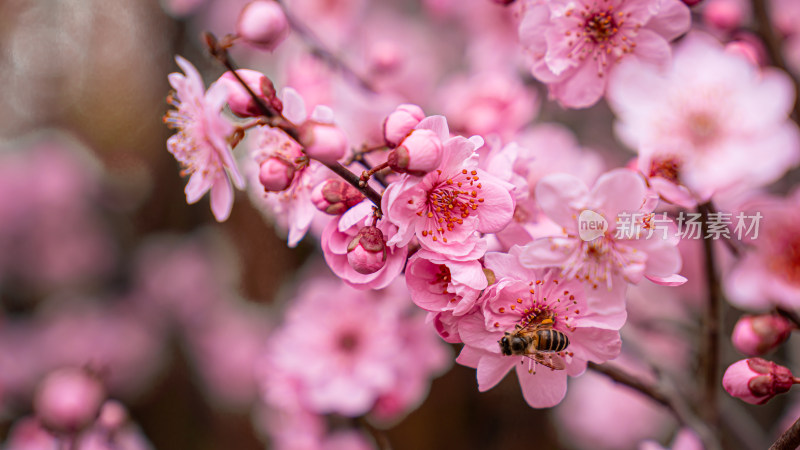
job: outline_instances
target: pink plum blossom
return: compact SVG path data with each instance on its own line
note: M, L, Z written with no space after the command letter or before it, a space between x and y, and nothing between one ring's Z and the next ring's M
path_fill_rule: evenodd
M348 247L363 227L370 225L372 221L373 209L372 203L366 200L332 221L331 220L322 233L321 245L326 262L333 272L343 280L357 289L381 289L390 284L401 272L405 264L409 247L385 244L385 260L379 269L371 273L361 273L350 263ZM386 240L392 240L398 228L385 219L378 222L377 227L383 234Z
M396 284L381 291L358 291L332 279L316 279L304 287L291 305L283 324L269 340L264 366L266 382L278 372L289 377L284 379L296 387L293 393L266 383L271 401L289 405L298 405L307 411L319 414L336 413L353 417L365 414L380 402L380 416L394 416L417 404L426 389L427 379L446 365L446 353L429 328L421 327L423 316L411 312L402 288ZM311 353L301 349L307 346L314 347ZM409 383L415 387L408 393Z
M669 42L687 31L690 25L690 11L680 0L615 0L609 1L587 0L556 0L533 5L526 10L519 28L520 41L531 57L533 76L547 85L551 96L567 107L582 108L595 104L605 93L608 81L619 63L624 60L636 60L649 66L664 66L670 59Z
M480 240L476 232L491 233L500 231L510 222L514 208L514 200L509 192L513 187L478 168L470 158L482 143L480 138L469 140L460 136L448 138L449 133L445 118L435 116L424 119L417 128L429 128L438 133L444 145L444 153L440 166L423 177L405 175L387 188L383 195L382 208L387 218L399 228L397 234L388 241L389 245L406 246L415 236L423 248L446 256L452 259L462 259L474 252Z
M490 134L497 134L508 139L527 124L532 121L538 112L540 100L535 92L523 85L515 74L507 74L501 71L485 71L473 75L468 78L455 78L446 82L440 92L440 102L443 106L443 111L450 125L456 132L467 135L477 134L486 137Z
M229 217L233 202L233 185L242 190L244 186L244 180L237 167L232 153L227 142L228 137L233 133L233 126L221 114L221 110L227 98L227 87L222 84L214 84L206 91L199 73L193 65L180 56L176 56L176 61L185 74L173 73L169 75L170 84L176 92L176 96L170 96L168 100L177 109L168 111L163 120L168 124L179 131L167 140L167 147L183 168L182 173L190 176L185 191L189 205L197 202L206 192L211 191L211 208L217 221L224 221Z
M756 67L745 58L724 51L721 45L709 36L698 33L687 37L676 50L672 68L663 74L643 64L631 62L620 67L612 78L609 88L609 101L618 118L616 131L630 147L639 152L638 167L663 198L685 207L690 207L724 191L737 192L771 183L800 161L800 137L797 126L787 118L793 106L795 93L791 80L786 74L775 69Z
M486 275L480 262L475 260L469 261L454 261L443 258L437 254L424 250L420 250L408 261L405 273L407 287L412 299L417 306L431 312L451 311L455 315L459 316L472 311L481 292L488 285Z
M519 262L521 247L513 247L508 254L490 252L485 256L486 267L494 272L497 281L486 289L482 297L482 304L478 311L459 319L458 331L465 344L457 360L461 364L476 368L479 388L483 392L496 385L511 368L515 367L525 400L531 406L537 408L551 407L559 403L566 393L567 375L578 376L585 371L587 361L602 362L616 357L620 353L621 343L618 330L625 322L626 314L622 297L603 296L600 291L587 292L581 280L560 277L558 270L524 268ZM541 323L546 320L552 320L552 328L565 334L569 340L569 346L561 353L566 365L566 370L555 370L539 365L531 359L523 356L504 356L498 344L505 332L513 332L516 326L526 327Z
M615 169L601 176L590 191L579 178L564 174L555 174L544 178L537 184L536 195L538 204L547 216L562 227L565 235L537 239L523 249L522 264L529 267L559 266L567 278L578 277L595 285L604 284L610 289L622 279L635 284L645 277L656 283L671 285L681 284L687 280L676 273L681 269L681 257L677 247L678 241L671 220L652 215L655 204L641 176L626 169ZM583 235L588 220L597 221L604 220L608 227L597 235L589 238Z
M750 244L742 256L724 277L723 284L730 302L740 308L752 311L763 311L777 305L792 310L800 307L800 228L796 225L800 219L800 190L790 196L784 199L763 198L750 201L740 214L750 217L763 216L759 219L758 234L745 235L745 242Z

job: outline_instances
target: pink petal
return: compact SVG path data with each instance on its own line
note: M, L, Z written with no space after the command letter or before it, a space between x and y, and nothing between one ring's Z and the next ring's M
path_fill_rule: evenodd
M299 125L306 121L307 115L305 103L303 99L297 91L292 88L287 87L282 90L283 113L284 117L294 124Z
M577 219L578 209L583 207L589 190L584 183L576 177L568 174L559 173L544 177L537 184L535 190L537 203L544 213L552 220L570 232L577 234Z
M677 274L666 277L658 277L654 276L646 275L646 278L655 283L660 285L669 286L679 286L685 284L689 279Z
M528 404L532 407L537 408L545 408L557 405L565 397L567 386L567 375L565 370L552 370L539 364L535 374L528 373L527 364L516 364L516 371L522 390L523 396Z
M655 32L662 36L665 40L670 41L687 32L691 25L691 13L689 8L680 0L661 0L660 11L647 23L646 28Z
M531 268L542 268L552 266L563 267L571 254L575 252L580 244L578 240L574 238L562 237L550 237L537 239L520 249L520 254L519 261L521 265Z
M600 177L595 184L589 196L590 199L587 206L591 209L597 208L608 221L612 230L620 212L626 212L631 213L639 211L646 199L646 193L647 189L643 178L635 172L624 168L610 171Z
M613 330L594 328L587 328L583 327L575 330L572 334L572 341L576 344L570 346L570 350L575 354L574 358L601 363L616 358L619 354L621 350L621 342L619 331Z
M598 75L598 67L596 62L591 58L587 58L570 77L561 82L549 85L551 95L557 99L564 106L570 108L586 108L595 104L603 95L606 88L608 73L602 76Z
M640 30L636 40L636 47L634 53L637 57L643 61L658 67L666 68L670 62L671 56L671 50L667 41L658 34L645 28Z
M200 200L211 187L206 177L205 178L201 172L194 172L191 176L185 188L185 192L188 204L193 204Z
M484 201L478 208L478 216L479 222L478 231L485 233L495 233L501 231L509 224L513 217L515 206L515 202L509 191L509 187L492 176L479 170L480 178L482 182L481 195Z
M499 354L495 355L487 354L480 359L477 369L477 379L480 392L484 392L490 389L499 383L506 375L512 367L519 363L520 357L505 356Z
M232 210L233 198L233 188L228 178L223 175L217 178L215 181L210 194L211 209L215 217L218 222L224 222L229 216Z
M414 129L427 129L433 131L439 138L442 143L446 142L450 137L449 129L446 118L440 115L436 115L432 116L429 116L420 121Z

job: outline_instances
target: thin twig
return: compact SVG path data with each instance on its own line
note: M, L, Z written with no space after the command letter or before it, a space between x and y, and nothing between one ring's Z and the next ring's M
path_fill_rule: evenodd
M270 119L270 125L280 129L300 144L300 133L298 128L270 107L261 97L257 95L239 75L236 71L236 66L225 47L219 45L215 36L209 32L205 32L204 39L211 55L233 74L239 83L243 86L254 101L262 115ZM359 177L337 162L329 163L319 161L340 177L357 189L377 207L380 212L382 195L368 185L360 186Z
M602 374L619 383L629 387L639 392L667 408L682 426L688 427L694 431L703 442L707 450L720 450L720 444L712 430L706 426L702 420L696 416L689 406L679 396L665 390L655 384L648 383L616 366L608 364L597 364L589 361L588 368Z
M302 39L311 50L313 55L320 59L335 69L339 70L348 78L349 78L362 88L372 93L378 93L370 82L356 73L350 66L325 47L320 40L305 24L298 20L282 0L274 0L280 5L284 12L290 26Z
M720 384L719 371L719 348L720 320L722 297L714 256L713 240L707 238L709 231L709 215L713 209L710 202L698 205L698 210L702 215L701 226L705 259L705 269L708 303L703 325L704 331L701 352L701 376L703 416L714 429L718 429L719 422L718 393Z
M781 40L775 31L770 20L769 7L766 0L752 0L752 6L758 32L761 36L770 58L774 65L786 72L793 81L796 93L800 92L800 82L787 67L781 48ZM800 124L800 102L795 101L794 108L792 115L796 123Z
M794 450L800 447L800 418L794 424L781 435L769 448L769 450Z

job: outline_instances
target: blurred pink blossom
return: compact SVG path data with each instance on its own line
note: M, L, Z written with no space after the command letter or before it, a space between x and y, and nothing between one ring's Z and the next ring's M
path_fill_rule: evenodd
M577 1L555 0L541 4L535 4L526 10L519 28L520 42L531 55L533 76L548 86L550 96L566 107L583 108L593 105L604 95L608 81L621 61L634 59L649 66L662 67L669 62L670 54L669 42L687 31L690 26L690 11L680 0L615 0L611 1L581 0Z
M640 63L631 62L620 67L612 78L609 89L609 101L618 118L616 131L628 145L639 153L638 167L662 197L685 207L708 200L711 196L726 191L740 192L772 182L800 161L800 134L797 127L788 117L794 102L794 88L787 74L771 68L760 69L741 56L725 52L720 44L708 35L696 33L684 39L676 51L673 66L668 72L662 74Z
M164 118L165 123L179 131L167 140L168 149L183 167L182 173L190 176L185 191L188 203L192 204L198 201L206 192L211 191L211 208L216 219L221 222L229 217L233 202L233 185L242 190L244 186L244 180L237 167L227 139L233 132L233 125L221 115L221 110L227 99L227 86L221 83L213 84L206 93L200 74L192 64L180 56L176 56L176 61L185 74L173 73L169 75L170 84L176 92L176 97L170 96L167 100L177 109L168 111Z

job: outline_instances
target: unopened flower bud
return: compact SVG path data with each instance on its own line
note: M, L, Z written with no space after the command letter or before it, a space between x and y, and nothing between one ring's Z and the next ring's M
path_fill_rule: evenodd
M703 11L703 18L705 23L713 28L721 30L734 30L740 26L744 18L743 5L737 0L711 0L705 4Z
M34 400L34 409L41 422L48 428L55 431L67 433L73 433L81 430L90 425L98 416L102 404L105 398L105 391L101 382L92 374L83 369L73 368L65 368L53 372L47 376L38 388Z
M751 404L764 404L777 394L787 392L795 382L793 375L788 368L776 364L776 363L759 358L750 358L745 360L741 360L729 366L724 375L722 381L724 389L731 395Z
M263 114L250 93L242 85L230 70L220 77L219 82L226 84L228 88L228 95L227 102L232 112L241 117L247 117L260 116ZM240 69L235 72L243 80L256 96L260 97L267 105L272 106L278 113L282 109L279 101L276 97L275 91L271 81L262 73L254 70L244 69ZM276 99L278 101L278 105L273 105Z
M256 0L247 4L240 13L236 26L237 34L246 42L254 46L270 51L274 50L289 34L290 28L284 12L277 2L270 0Z
M704 0L683 0L683 3L690 7L694 6L698 4Z
M270 157L261 163L259 173L259 181L264 187L265 191L274 192L279 192L288 188L292 183L295 173L295 166L290 162L278 157Z
M310 121L304 124L301 131L301 143L304 148L303 152L311 158L318 160L324 163L334 163L345 155L348 147L347 137L341 129L335 125Z
M774 314L763 314L765 315L752 316L750 315L741 317L735 327L732 334L732 341L735 348L742 353L751 356L763 355L776 347L786 341L794 328L791 321L780 315Z
M750 33L741 32L737 34L735 40L729 42L725 47L725 52L739 55L745 58L755 66L760 67L766 65L768 58L763 44L758 37Z
M425 117L423 110L419 106L412 104L401 104L388 116L384 122L384 139L389 146L394 147L398 145Z
M333 215L338 215L343 213L362 201L365 197L356 188L340 179L329 179L315 187L311 195L311 202L321 211Z
M440 164L443 151L443 145L441 141L433 131L425 129L415 129L402 141L400 145L389 153L387 160L391 169L398 172L421 176L435 169Z
M365 274L370 274L378 271L384 266L387 256L385 241L383 234L377 227L369 226L361 229L358 233L351 241L347 248L347 258L349 263L358 273Z
M127 423L129 416L126 407L118 401L114 400L107 400L102 406L97 422L99 425L108 430L115 430L120 428Z

